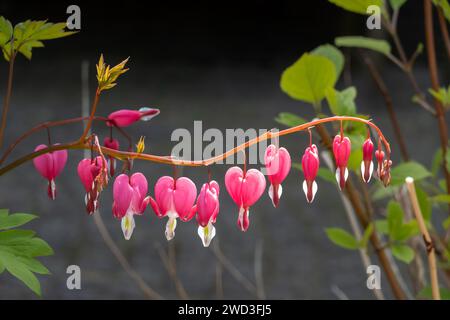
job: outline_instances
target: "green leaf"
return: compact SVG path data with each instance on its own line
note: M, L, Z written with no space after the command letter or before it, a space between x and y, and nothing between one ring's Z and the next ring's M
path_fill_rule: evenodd
M429 286L428 286L424 288L418 293L418 298L422 298L432 299L432 288ZM450 290L445 288L440 288L439 290L440 292L441 300L450 300Z
M305 119L298 116L292 113L286 112L282 112L278 114L278 115L275 119L275 121L279 123L288 127L292 127L297 126L303 124L307 122Z
M333 243L343 248L348 249L352 249L350 250L356 249L360 246L357 240L351 234L344 230L339 228L328 228L325 230L328 237Z
M369 49L375 51L379 52L385 55L390 55L391 48L388 42L384 40L370 38L359 36L347 36L343 37L339 37L335 39L335 44L340 47L353 47Z
M8 216L4 216L0 215L0 230L10 229L11 228L17 227L27 223L38 217L35 215L24 213L16 213Z
M8 231L4 231L0 232L0 244L3 244L22 239L30 238L34 236L36 232L29 230L6 230Z
M340 115L354 116L356 113L356 109L355 100L357 93L356 87L351 86L341 91L336 90L332 88L328 90L326 96L328 104L332 113L335 115L342 116Z
M301 58L283 72L280 85L283 91L293 98L299 100L318 105L325 96L327 90L333 87L337 79L334 65L329 59L322 56L305 53L301 57Z
M392 9L397 10L398 10L404 5L407 0L389 0L390 4L392 8Z
M335 67L336 74L336 78L338 79L343 69L344 65L345 58L341 51L334 46L330 44L325 44L318 47L311 52L311 54L319 55L329 59L331 61L332 61Z
M13 32L13 28L11 22L3 17L4 16L0 16L0 46L3 46L6 42L10 41Z
M362 149L355 149L351 151L350 156L348 162L348 168L356 172L359 172L361 164L363 158L363 154Z
M7 209L0 209L0 218L3 217L7 216L9 214L9 210Z
M424 190L419 186L415 185L417 197L422 214L425 220L428 221L431 219L432 207L431 203L428 196Z
M336 182L335 178L335 174L327 168L319 168L318 171L317 176L330 183L335 184ZM292 167L298 170L303 172L303 169L300 163L292 163Z
M404 184L406 177L413 177L417 181L431 176L431 174L424 166L419 163L412 161L408 162L402 163L392 168L391 175L391 185L399 185Z
M450 195L446 194L441 194L434 196L430 198L431 201L437 203L450 203Z
M386 187L385 187L380 183L376 185L376 188L374 194L373 192L372 198L374 201L378 201L386 198L394 196L394 195L397 191L399 188L398 186L394 186L390 185Z
M31 271L39 274L46 275L50 274L50 272L41 262L34 258L24 257L17 256L16 259L22 263Z
M380 233L384 234L388 234L389 232L388 221L385 219L378 219L380 220L375 220L375 229Z
M374 230L374 224L372 223L370 223L366 228L364 232L363 236L360 242L360 247L365 248L366 248L369 240Z
M414 258L415 253L414 252L409 246L405 245L393 245L391 248L393 256L399 260L406 263L407 264L409 264Z
M403 223L403 210L398 202L392 200L388 203L387 210L388 232L390 238L395 240L398 232L399 232L401 227Z
M450 216L448 217L443 221L442 225L444 229L446 229L450 228Z
M436 91L431 88L428 90L433 97L442 103L442 105L446 108L450 108L450 86L448 86L448 88L441 87L438 91Z
M381 0L327 0L330 2L348 11L354 12L355 13L367 15L367 8L371 5L375 5L381 8L383 8L383 1Z
M437 6L441 8L444 14L444 15L448 22L450 22L450 5L448 1L449 0L433 0L433 3Z
M30 271L26 264L25 264L19 260L13 255L6 252L2 251L0 255L0 260L4 265L7 271L20 280L27 286L35 293L40 296L41 294L40 284L38 280L34 274Z

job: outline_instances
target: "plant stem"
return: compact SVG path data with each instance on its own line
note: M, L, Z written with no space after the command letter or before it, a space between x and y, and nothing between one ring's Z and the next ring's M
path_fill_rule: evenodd
M0 128L0 149L2 148L4 136L4 132L6 127L7 120L7 116L9 108L12 92L13 75L15 58L16 55L13 51L10 56L8 76L6 93L4 99L4 100L1 123Z
M96 111L97 106L98 104L101 91L99 88L97 88L93 103L91 109L91 113L89 117L88 121L82 135L81 136L79 140L79 142L84 142L84 140L88 134L91 128L92 124Z
M394 131L396 139L400 147L401 154L404 161L408 161L409 157L406 145L400 126L396 113L394 109L392 99L390 94L382 78L375 65L367 55L362 54L363 60L367 66L372 77L377 87L384 99L388 112Z
M398 299L405 300L406 296L401 287L391 266L388 258L375 231L373 232L370 238L371 243L375 250L375 251L384 270L395 297ZM350 202L360 222L364 229L367 227L370 221L361 204L359 196L352 183L350 177L346 184L345 191ZM331 139L326 129L319 123L316 127L324 145L326 147L332 152L332 146Z
M275 137L287 135L306 130L311 127L326 123L346 121L361 122L373 128L377 133L384 146L387 153L388 159L391 152L390 145L380 129L373 123L369 120L356 117L344 116L331 117L314 120L310 122L280 131L274 132L269 131L230 150L218 156L203 160L193 160L195 161L175 159L173 156L160 156L148 154L115 150L104 147L100 147L101 152L105 154L121 160L132 159L136 159L171 165L197 167L204 166L208 166L225 159L251 146ZM18 159L0 169L0 176L20 165L40 155L57 150L72 149L90 149L90 145L84 141L77 141L66 144L54 145L48 148L33 152Z
M448 59L450 60L450 38L449 33L447 27L447 23L441 8L439 6L438 10L438 14L439 24L441 32L442 38L444 42L447 54Z
M438 69L437 65L435 49L433 28L432 5L431 0L424 0L425 35L428 60L429 72L433 90L438 91L439 89ZM435 110L438 123L442 154L443 161L442 166L446 182L447 192L450 195L450 174L447 168L447 157L446 157L448 149L448 131L445 119L445 112L441 103L436 99L434 99Z
M414 182L413 178L407 176L406 180L405 180L413 210L421 232L422 233L427 253L431 281L432 295L434 300L440 300L440 294L438 282L437 269L436 263L435 250L434 245L424 221L424 219L417 198Z

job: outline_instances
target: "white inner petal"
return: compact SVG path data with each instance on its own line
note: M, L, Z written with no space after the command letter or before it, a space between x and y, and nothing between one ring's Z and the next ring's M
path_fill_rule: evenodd
M127 213L121 220L121 225L123 233L125 239L128 240L130 239L132 234L135 227L135 223L133 214L127 212Z
M199 226L198 229L198 234L202 241L204 247L208 247L210 245L211 241L215 236L216 235L216 231L215 228L211 222L210 221L206 227Z
M177 219L171 216L170 215L166 225L165 234L167 240L169 241L173 239L175 235L175 231L177 223Z

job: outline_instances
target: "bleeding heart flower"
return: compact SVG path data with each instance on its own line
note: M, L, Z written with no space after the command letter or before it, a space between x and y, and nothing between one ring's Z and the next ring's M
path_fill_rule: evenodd
M333 141L333 151L335 159L336 167L336 179L341 190L343 190L345 186L346 181L348 177L348 172L347 165L351 150L351 142L349 138L342 135L336 135Z
M382 170L385 153L381 150L379 149L375 151L375 157L377 160L377 174L380 179L382 179Z
M197 213L197 221L199 225L198 230L198 234L202 241L204 247L208 247L211 241L214 237L216 233L215 227L212 224L216 222L216 218L219 212L219 192L220 188L217 182L213 180L211 182L203 184L201 190L197 199L196 207Z
M104 142L104 146L107 148L115 150L119 150L119 141L116 139L111 138L109 137L105 137ZM110 174L110 176L114 176L115 172L116 164L116 159L113 157L109 156L108 159L108 166Z
M197 189L194 183L189 178L181 177L175 180L169 176L163 176L156 182L154 193L155 199L150 197L150 203L156 215L161 218L165 216L168 216L165 233L167 240L171 240L175 235L175 230L178 216L183 221L189 221L195 215L196 209L194 204L197 193Z
M318 171L320 163L318 152L318 150L315 144L313 144L307 147L302 158L302 167L305 179L303 183L303 190L305 194L308 203L311 203L314 199L316 193L318 189L317 183L315 181Z
M289 152L284 148L278 148L274 145L269 145L265 152L265 162L268 178L271 184L268 192L274 206L278 208L279 200L282 194L282 186L281 184L289 173L291 166L291 158Z
M48 187L47 191L49 197L54 200L56 196L56 189L55 178L61 173L64 168L67 161L68 155L67 150L58 150L43 154L33 159L33 162L36 169L41 175L48 180ZM36 146L34 151L38 151L47 148L47 146L43 144Z
M255 169L251 169L245 172L240 168L236 166L228 169L225 176L225 182L226 188L233 200L239 207L238 226L242 231L246 231L249 226L249 209L261 196L266 186L265 176L259 171Z
M101 182L103 181L102 175L105 175L107 170L106 166L106 162L102 156L98 156L92 159L90 158L82 159L79 163L77 169L78 175L85 189L86 193L85 198L86 210L88 214L92 214L98 210L98 201L99 195L105 185Z
M361 172L363 180L367 183L370 181L372 175L373 169L373 163L372 161L374 146L370 138L371 137L368 137L363 144L362 148L363 150L363 159L361 163Z
M147 121L158 115L161 111L159 109L144 107L143 107L138 110L122 109L111 113L108 117L107 125L110 126L126 127L140 120Z
M113 193L114 200L112 208L113 214L116 218L121 219L121 225L124 236L126 240L130 239L135 227L134 215L142 215L146 208L150 200L150 196L146 196L148 189L148 185L147 180L143 174L138 172L129 177L125 174L121 174L114 180Z

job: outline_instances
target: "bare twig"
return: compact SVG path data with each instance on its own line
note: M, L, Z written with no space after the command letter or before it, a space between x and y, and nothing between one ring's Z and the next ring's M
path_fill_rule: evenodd
M260 299L266 299L264 287L263 266L263 242L261 239L257 241L255 248L255 261L254 266L255 278L257 297Z
M423 236L423 238L426 248L428 259L432 291L432 295L434 300L440 300L440 294L438 281L436 261L435 253L435 249L434 245L427 228L418 202L415 188L414 181L412 177L407 177L405 180L413 210L421 232Z
M438 7L438 14L439 24L441 32L441 34L446 50L448 59L450 60L450 38L449 33L447 27L447 23L443 13L442 8Z
M9 65L7 85L6 93L4 99L0 129L0 150L3 144L4 134L7 122L7 116L10 104L10 103L12 92L13 77L14 65L16 53L14 52L13 45L11 45L11 52L10 56ZM14 43L14 37L11 41L11 43Z

